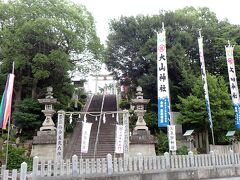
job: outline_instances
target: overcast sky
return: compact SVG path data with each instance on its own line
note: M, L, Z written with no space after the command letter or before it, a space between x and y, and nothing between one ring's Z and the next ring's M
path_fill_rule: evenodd
M240 24L240 13L239 6L240 2L237 0L187 0L132 0L71 0L77 3L82 4L86 6L88 11L90 11L94 17L96 24L97 32L103 44L105 42L108 32L108 23L110 19L119 17L122 15L126 16L144 14L142 15L147 15L158 14L161 9L168 10L174 10L188 6L201 7L208 7L211 11L215 12L218 18L221 19L227 18L231 23L236 24Z
M182 8L187 6L202 7L208 7L212 11L216 13L217 17L221 20L227 18L231 23L236 24L240 24L240 15L239 4L240 4L238 0L226 0L228 1L220 0L137 0L78 0L71 0L80 4L85 5L88 11L91 12L94 17L96 25L97 33L100 38L102 43L105 44L106 39L108 34L108 24L110 19L117 18L121 16L121 15L126 16L137 15L141 14L142 15L146 15L159 14L159 10L174 10ZM91 82L93 81L89 76L89 83L84 87L88 90L94 91L95 88L93 87L95 83ZM98 87L103 87L105 83L110 84L109 83L101 81L98 83ZM102 74L106 74L106 70L103 68L101 71Z

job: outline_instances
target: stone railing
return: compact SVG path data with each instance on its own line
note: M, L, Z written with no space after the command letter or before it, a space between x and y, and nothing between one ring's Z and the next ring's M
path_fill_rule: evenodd
M71 160L69 160L58 162L53 161L49 160L48 161L42 160L40 161L38 157L34 157L33 162L33 170L31 174L32 179L50 179L52 176L52 179L59 177L65 177L65 179L76 177L87 178L106 177L130 175L137 174L135 175L143 174L158 173L163 175L165 173L177 171L187 171L186 180L189 175L189 171L193 170L192 171L200 176L199 172L194 172L200 169L204 169L209 171L215 169L219 168L224 167L224 169L228 168L240 168L240 154L232 151L226 154L216 154L212 152L209 154L194 155L191 151L188 155L169 155L169 153L166 153L162 156L143 156L140 154L134 157L114 158L109 153L106 158L92 159L82 159L74 155ZM21 180L25 180L27 176L27 163L22 163L20 174ZM3 179L5 180L4 177L8 175L8 170L3 170ZM208 178L208 174L204 172L200 172L202 177ZM235 174L231 176L235 176Z
M232 144L234 145L210 145L210 151L213 151L217 153L218 154L223 154L227 153L231 150L232 150L236 153L240 153L240 144L236 143Z

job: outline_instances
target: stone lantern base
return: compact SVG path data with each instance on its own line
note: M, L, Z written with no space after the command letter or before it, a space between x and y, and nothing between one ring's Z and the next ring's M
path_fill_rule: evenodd
M55 159L56 149L56 131L38 131L37 134L37 136L34 136L33 141L32 149L31 152L31 157L38 156L40 160L53 160Z
M139 153L140 153L145 156L156 156L155 147L154 137L150 134L150 131L142 130L134 130L132 135L130 138L130 142L129 155L131 156L135 156Z

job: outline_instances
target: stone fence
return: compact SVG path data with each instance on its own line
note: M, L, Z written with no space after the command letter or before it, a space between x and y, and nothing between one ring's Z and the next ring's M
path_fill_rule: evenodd
M34 157L33 162L33 171L28 174L33 180L38 179L63 179L84 178L95 179L99 177L111 179L131 179L130 176L144 176L152 176L144 179L158 179L161 175L161 179L195 179L231 176L237 176L240 168L240 154L231 152L224 154L215 154L212 150L210 154L195 155L191 152L187 155L170 155L166 153L162 156L146 156L138 155L134 157L114 158L109 153L106 158L88 159L82 159L74 155L71 160L56 162L49 160L48 161L42 160L40 161L38 157ZM20 174L19 173L20 180L27 180L27 165L26 163L22 163ZM3 180L8 179L8 170L3 170ZM134 177L133 179L142 179ZM155 178L150 174L154 174ZM227 173L224 173L225 169ZM15 175L13 179L17 176Z
M224 154L229 152L229 150L232 150L236 153L240 153L240 144L236 143L232 144L234 145L210 145L210 151L213 151L217 153L218 154Z

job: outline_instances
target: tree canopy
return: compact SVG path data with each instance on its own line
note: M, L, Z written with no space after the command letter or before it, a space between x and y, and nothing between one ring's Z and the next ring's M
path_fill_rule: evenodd
M157 32L161 30L163 21L166 32L166 43L169 83L170 87L171 111L180 111L181 115L179 121L186 127L196 128L196 131L204 131L209 128L206 107L203 92L202 82L199 77L201 73L198 44L199 29L203 37L203 44L206 72L211 75L208 76L209 86L209 92L214 130L216 137L216 143L226 143L225 134L227 130L234 128L234 115L228 87L228 75L225 51L225 45L228 45L228 39L235 47L234 55L236 70L238 72L240 67L240 40L240 26L231 24L226 20L221 21L217 19L216 14L205 7L199 8L187 7L174 11L162 11L158 14L145 16L141 15L128 17L123 16L110 22L110 32L107 42L107 48L105 53L106 59L105 59L108 69L113 72L116 78L120 80L122 85L130 86L133 92L136 86L142 86L145 97L151 99L150 104L147 106L149 111L157 112ZM154 112L147 115L148 125L154 133L158 128L156 123L152 123ZM238 78L238 82L240 79L240 74L237 73Z
M209 94L210 105L214 131L215 135L216 143L219 144L226 143L225 135L227 131L234 128L234 111L232 106L232 102L229 95L228 91L228 87L224 80L221 76L207 75ZM181 113L178 118L178 123L181 123L186 129L193 128L196 132L201 132L209 128L210 126L207 113L204 94L203 90L203 86L202 79L198 78L194 85L192 92L187 98L183 98L179 97L180 98L180 102L177 106Z
M164 22L166 31L168 70L170 82L171 99L174 111L176 109L175 104L179 102L178 95L185 97L189 95L196 79L200 73L200 66L197 40L199 28L201 29L204 40L204 50L206 70L213 75L222 75L227 81L227 68L224 45L227 45L227 40L230 40L232 44L235 44L235 50L236 69L239 69L239 47L240 27L236 25L232 25L227 21L219 21L214 13L207 8L200 8L196 9L192 7L187 7L174 11L161 11L158 15L146 16L141 15L134 17L122 17L118 19L113 19L110 24L110 33L108 37L106 55L106 63L108 67L114 74L124 84L135 86L140 85L143 87L146 97L151 98L152 102L156 104L157 96L157 84L156 43L156 34L162 27L162 22Z
M101 57L102 46L99 39L96 34L93 16L88 12L84 6L79 5L63 0L44 0L40 1L32 0L13 0L6 3L0 2L0 49L1 75L4 76L8 72L12 70L12 63L15 62L15 68L14 72L16 76L15 81L14 94L17 101L26 97L30 97L35 98L41 96L45 93L45 87L52 85L56 95L62 102L66 100L64 96L71 96L70 76L69 72L76 68L86 71L86 62L97 64ZM88 59L85 58L87 55Z

